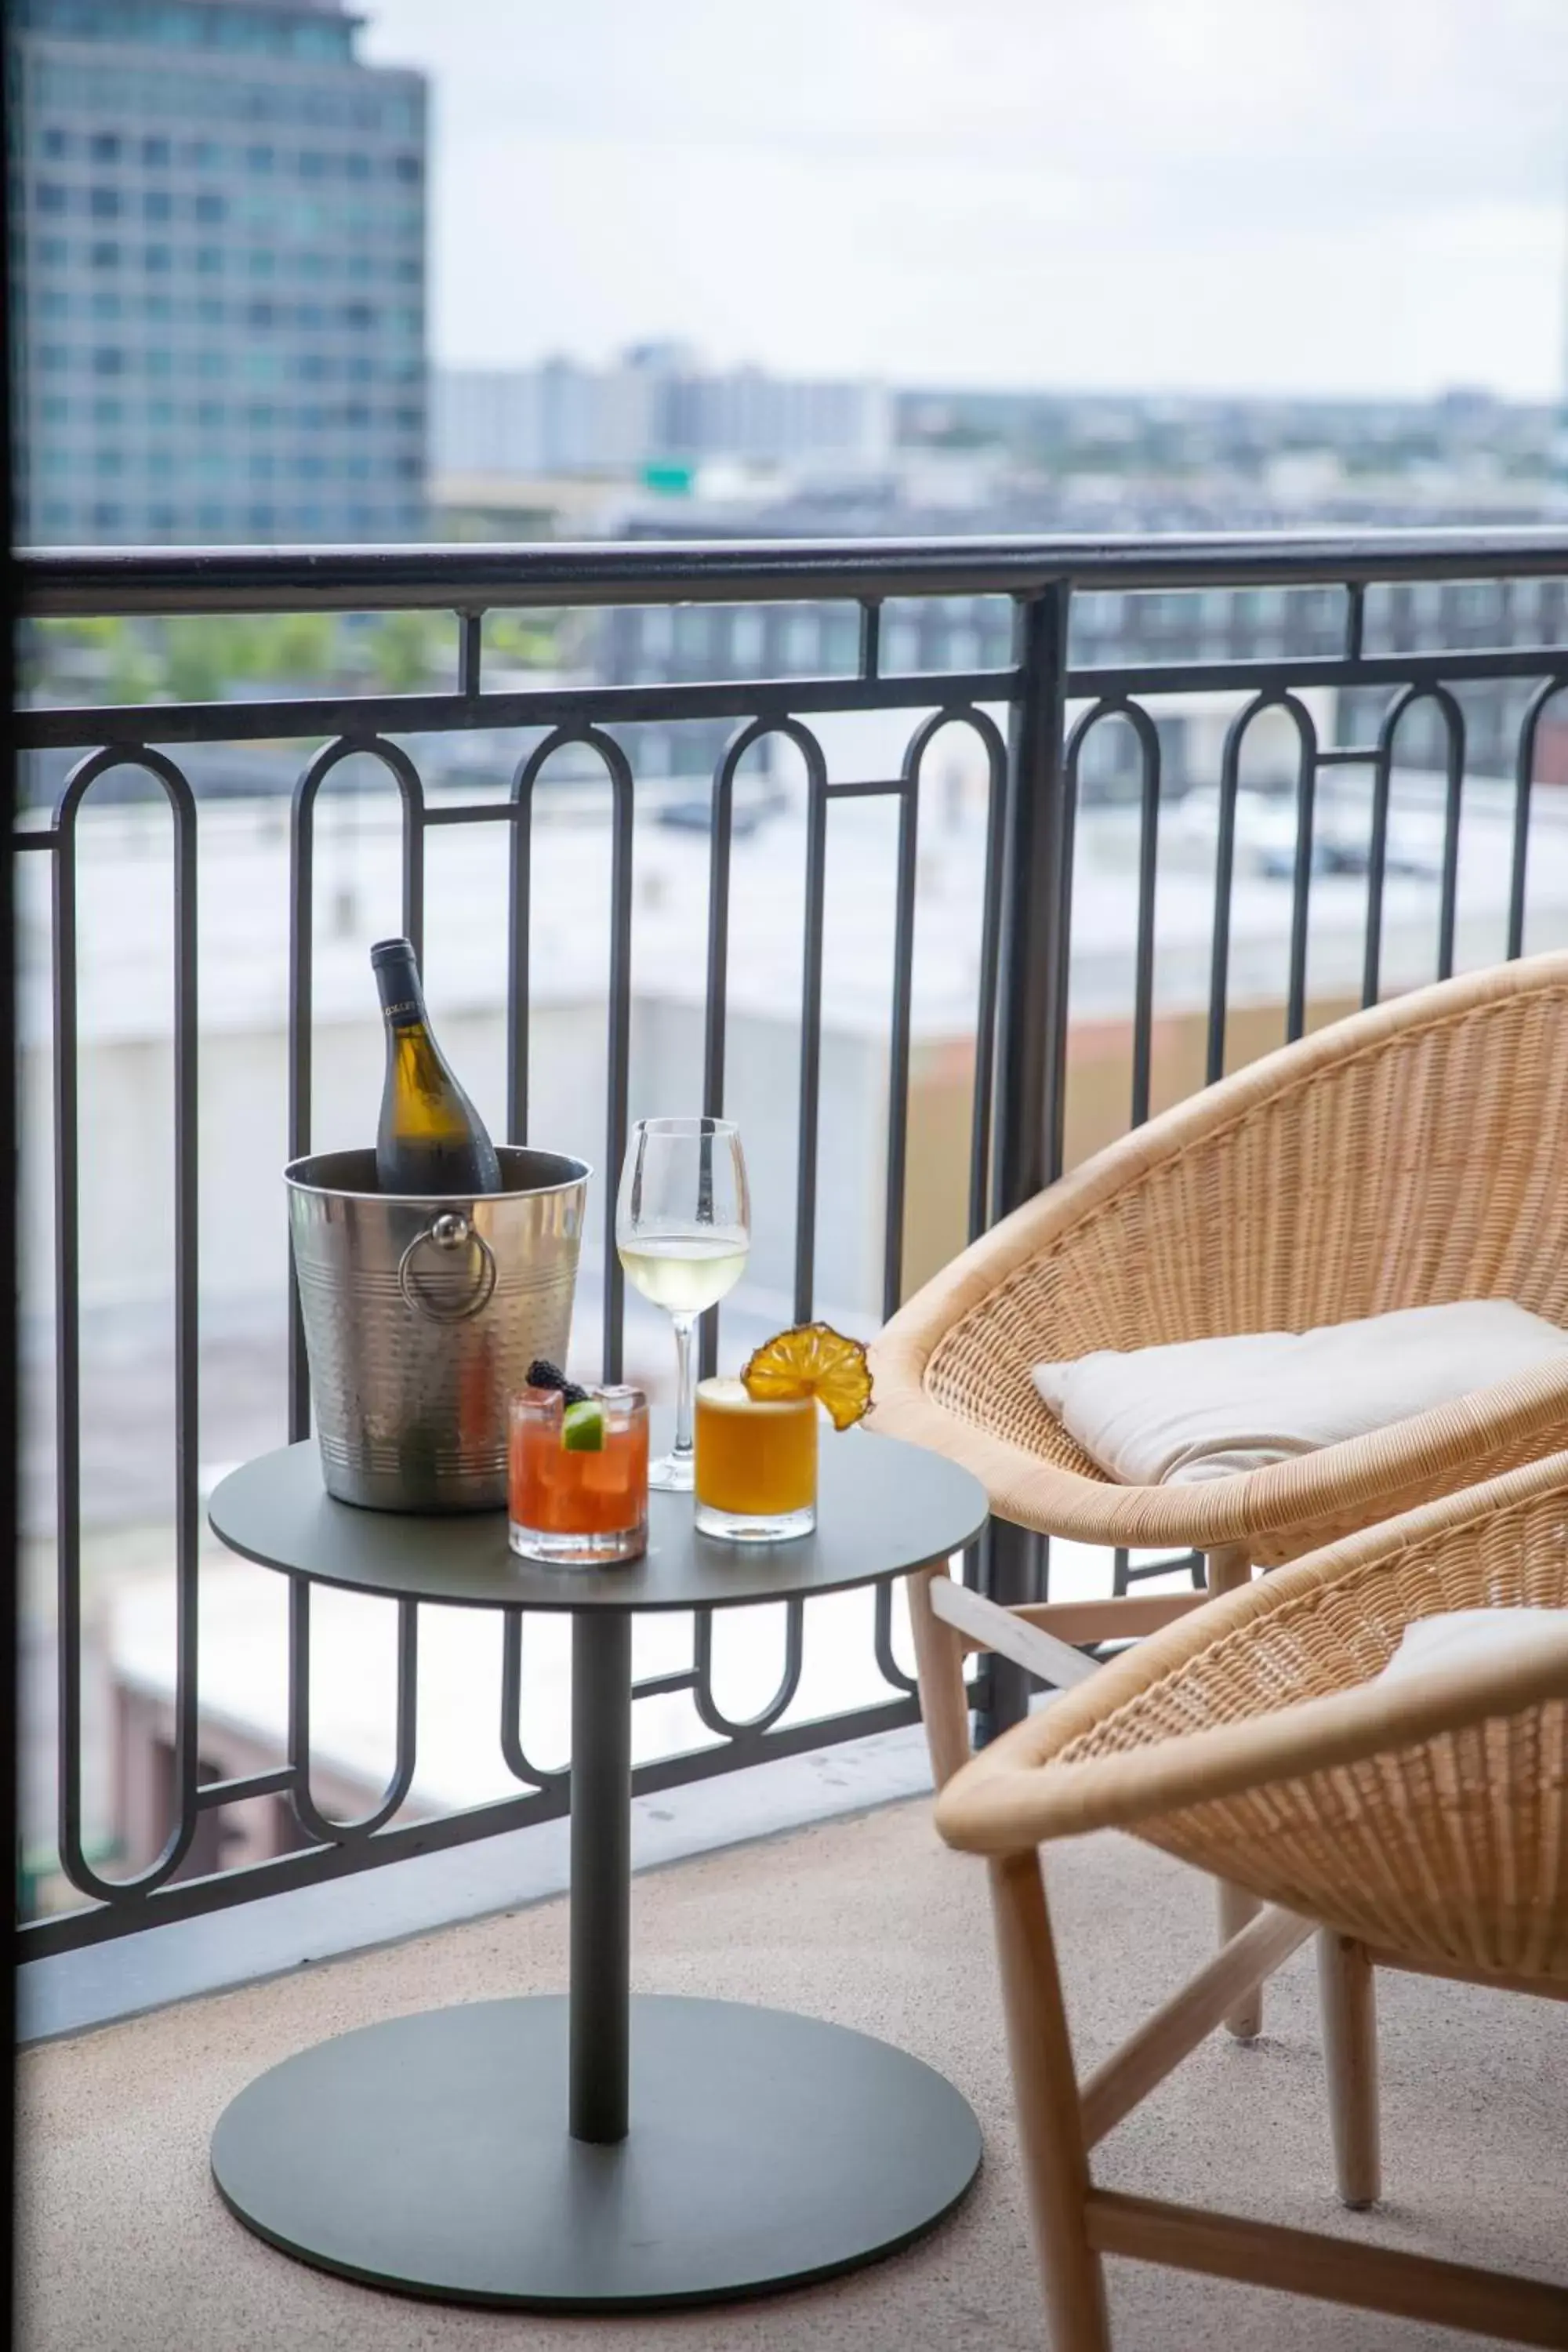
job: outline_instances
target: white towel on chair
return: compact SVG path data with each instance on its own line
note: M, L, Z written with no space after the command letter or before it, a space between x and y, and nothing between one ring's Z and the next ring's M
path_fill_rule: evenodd
M1197 1483L1247 1473L1372 1431L1518 1375L1568 1351L1568 1332L1508 1300L1492 1299L1415 1307L1296 1333L1251 1333L1127 1350L1099 1350L1077 1360L1037 1364L1031 1376L1042 1399L1089 1456L1114 1478L1130 1484Z

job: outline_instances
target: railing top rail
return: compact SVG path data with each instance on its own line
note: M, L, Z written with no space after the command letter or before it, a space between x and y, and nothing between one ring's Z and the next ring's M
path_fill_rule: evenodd
M1083 590L1134 590L1542 576L1568 571L1568 528L1549 525L1503 531L1489 529L931 539L650 541L354 547L23 550L19 561L22 610L33 617L426 608L479 610L487 607L884 598L892 595L1026 593L1064 580Z

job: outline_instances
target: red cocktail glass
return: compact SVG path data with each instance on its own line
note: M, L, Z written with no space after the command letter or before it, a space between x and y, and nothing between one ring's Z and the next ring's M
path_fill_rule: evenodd
M588 1388L585 1402L569 1406L557 1390L528 1388L514 1394L510 1408L509 1472L510 1549L526 1558L564 1566L594 1566L633 1559L646 1551L647 1535L648 1445L647 1401L642 1391L619 1385Z

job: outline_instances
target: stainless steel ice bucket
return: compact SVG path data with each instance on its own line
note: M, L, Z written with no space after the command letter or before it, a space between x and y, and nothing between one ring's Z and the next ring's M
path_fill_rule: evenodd
M468 1197L390 1196L375 1191L374 1153L368 1150L312 1155L286 1168L293 1250L327 1491L348 1503L398 1512L451 1512L500 1507L506 1503L507 1401L536 1355L564 1361L590 1169L582 1161L553 1153L500 1147L503 1192Z

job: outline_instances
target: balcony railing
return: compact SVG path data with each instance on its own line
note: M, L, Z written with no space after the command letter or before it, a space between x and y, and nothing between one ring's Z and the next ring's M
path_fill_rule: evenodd
M1125 1120L1144 1118L1158 1087L1162 894L1180 783L1202 821L1188 828L1183 888L1204 895L1199 1071L1209 1081L1234 1059L1235 913L1249 822L1266 803L1279 837L1256 856L1274 882L1284 1035L1299 1035L1321 1003L1568 938L1568 794L1557 749L1543 761L1555 697L1568 689L1568 537L1557 532L1131 542L806 543L405 551L37 554L24 560L24 606L31 618L435 611L456 614L456 686L450 690L26 709L17 719L22 750L79 754L48 816L24 822L18 845L48 864L59 1858L80 1907L33 1921L33 1953L60 1949L543 1819L566 1810L566 1773L531 1759L521 1716L525 1625L512 1612L504 1626L499 1748L516 1793L435 1819L400 1819L415 1772L418 1612L405 1605L397 1634L395 1762L382 1800L363 1819L333 1821L310 1791L310 1600L292 1598L287 1658L288 1753L281 1763L204 1780L200 1671L202 1271L199 1226L199 871L209 804L194 789L181 747L305 740L288 837L287 1112L275 1157L311 1149L317 962L312 944L322 788L348 759L381 765L399 804L399 881L405 929L421 945L431 836L456 826L492 826L509 905L505 944L505 1135L528 1138L541 784L594 767L610 844L604 1106L598 1158L618 1167L632 1108L635 862L651 783L638 765L639 729L721 721L731 730L712 774L703 927L689 944L702 976L700 1055L702 1108L719 1113L732 1092L733 977L749 944L732 936L738 794L747 758L772 747L794 765L804 864L787 1297L799 1319L819 1308L821 1244L836 1211L833 1171L823 1163L825 979L835 812L881 803L889 816L878 884L889 895L875 1308L889 1312L906 1290L922 789L933 742L966 730L978 808L966 1015L967 1133L955 1246L1060 1171L1068 1147L1076 885L1097 786L1089 765L1100 729L1124 728L1133 750L1099 888L1125 911ZM174 1290L173 1822L161 1852L133 1876L115 1878L89 1847L83 1751L92 1728L84 1685L79 849L84 803L102 779L128 770L153 780L173 821L173 1084L171 1099ZM487 684L486 614L518 609L650 605L826 605L854 620L855 658L835 674ZM689 1663L644 1680L648 1694L687 1693L710 1744L642 1764L643 1790L908 1723L915 1717L894 1617L884 1591L867 1648L879 1696L827 1718L799 1719L804 1621L788 1614L776 1688L747 1720L717 1696L710 1625L695 1623ZM895 667L888 608L1001 599L1008 616L1007 656L939 674ZM1174 658L1106 635L1107 598L1201 593L1221 618L1213 658ZM288 1801L299 1849L242 1869L190 1874L213 1810L260 1797ZM1426 969L1389 971L1385 916L1392 880L1410 897L1396 818L1403 794L1424 827L1432 907ZM1406 593L1414 583L1499 583L1497 643L1415 642ZM433 792L414 740L484 731L511 739L510 786L492 794ZM1312 591L1315 636L1259 656L1215 600ZM967 1566L1005 1600L1044 1590L1046 1548L1002 1528ZM1356 896L1353 980L1321 984L1313 971L1315 897ZM613 1182L602 1184L602 1348L605 1372L619 1374L625 1297L613 1237ZM881 713L899 750L860 773L861 754L825 749L830 721ZM1467 718L1484 696L1510 744L1507 773L1477 776L1467 760ZM1273 794L1252 795L1245 772L1257 730L1290 730L1290 772ZM287 1432L310 1433L308 1373L296 1303L289 1299ZM1022 1679L1004 1661L976 1691L990 1725L1016 1716ZM1184 713L1202 712L1221 730L1172 779L1168 748ZM1465 846L1501 878L1467 926ZM1435 745L1433 773L1410 775L1405 746L1420 723ZM1075 653L1075 609L1092 597L1094 660ZM716 1316L706 1318L704 1368L718 1352ZM1152 1565L1113 1563L1119 1587Z

